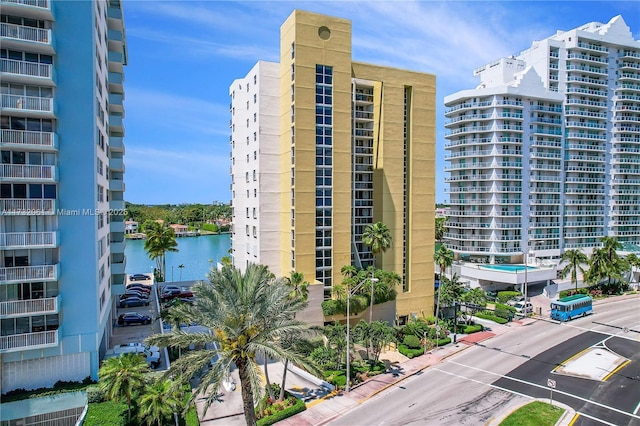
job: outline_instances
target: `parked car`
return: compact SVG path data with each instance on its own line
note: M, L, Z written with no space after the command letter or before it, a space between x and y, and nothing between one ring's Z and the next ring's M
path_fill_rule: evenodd
M146 274L134 274L129 276L129 279L132 281L147 280L151 278Z
M128 290L134 290L149 293L151 292L151 286L146 285L138 283L134 283L126 286L127 291Z
M195 303L195 299L192 297L176 297L171 299L170 299L164 303L163 304L163 309L167 309L174 306L179 303L184 303L192 305Z
M168 301L175 298L191 298L195 295L189 290L169 290L171 291L166 291L161 294L161 301L163 302Z
M142 352L146 349L152 352L160 352L160 348L157 346L147 346L142 343L138 342L132 342L128 343L125 343L114 346L113 350L116 353L129 352L131 348L135 348L135 352Z
M515 297L509 300L506 304L510 306L514 306L519 303L524 303L525 301L525 297L523 296L517 296L519 297Z
M150 302L149 303L149 299L146 299L140 298L136 296L131 296L133 297L128 297L120 300L119 305L120 308L128 307L149 306Z
M129 312L120 315L117 321L118 325L122 325L122 326L135 324L142 325L142 324L146 325L151 323L151 317L147 316L148 315L143 315L137 312Z
M111 349L106 351L105 356L105 360L109 358L116 357L120 356L126 353L136 353L142 356L149 365L153 368L157 368L160 364L160 352L154 352L147 350L149 349L144 349L141 351L134 350L116 351L115 349Z
M164 292L173 291L187 289L186 287L182 287L174 285L166 285L161 287L161 292Z
M516 313L519 315L525 315L529 314L533 312L533 305L529 302L520 302L515 304Z
M120 296L121 299L125 299L133 296L141 298L145 298L147 299L149 298L149 294L144 292L133 290L126 290L125 293Z

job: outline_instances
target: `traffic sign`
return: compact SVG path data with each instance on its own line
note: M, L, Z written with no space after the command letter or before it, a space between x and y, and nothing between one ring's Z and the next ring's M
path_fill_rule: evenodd
M557 388L556 387L556 381L552 379L548 379L547 382L547 386L553 389Z

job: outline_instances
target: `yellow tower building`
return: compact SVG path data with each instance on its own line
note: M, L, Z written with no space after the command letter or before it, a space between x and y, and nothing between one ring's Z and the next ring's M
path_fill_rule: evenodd
M362 243L362 234L367 224L382 222L391 230L392 244L387 251L376 256L376 267L395 272L401 277L395 309L395 319L401 323L412 317L432 314L434 289L435 165L435 75L421 73L352 61L351 51L351 24L349 20L297 10L281 25L279 78L279 112L280 148L279 152L280 218L279 265L268 265L280 275L288 275L290 271L302 272L311 285L309 307L304 318L313 323L323 323L320 303L331 296L333 286L342 282L341 267L352 264L360 269L370 266L375 259L369 248ZM245 228L242 214L235 211L234 228L237 232ZM234 261L238 266L242 257L234 246Z

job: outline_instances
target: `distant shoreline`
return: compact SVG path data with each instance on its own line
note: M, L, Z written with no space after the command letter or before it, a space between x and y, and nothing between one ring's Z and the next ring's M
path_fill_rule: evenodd
M230 231L221 231L219 232L205 231L202 230L198 233L187 235L176 235L176 238L189 238L201 236L208 236L217 235L230 234ZM143 233L132 233L130 234L125 234L125 239L137 240L146 239L146 235Z

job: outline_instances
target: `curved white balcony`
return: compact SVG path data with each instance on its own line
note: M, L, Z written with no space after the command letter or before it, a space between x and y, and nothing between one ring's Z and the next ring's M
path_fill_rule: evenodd
M52 330L48 331L11 335L5 336L0 336L0 353L15 352L31 349L36 349L50 347L54 347L58 345L58 330Z
M2 164L0 167L0 180L13 180L42 181L53 182L57 181L57 167L50 165L30 165L8 164Z

